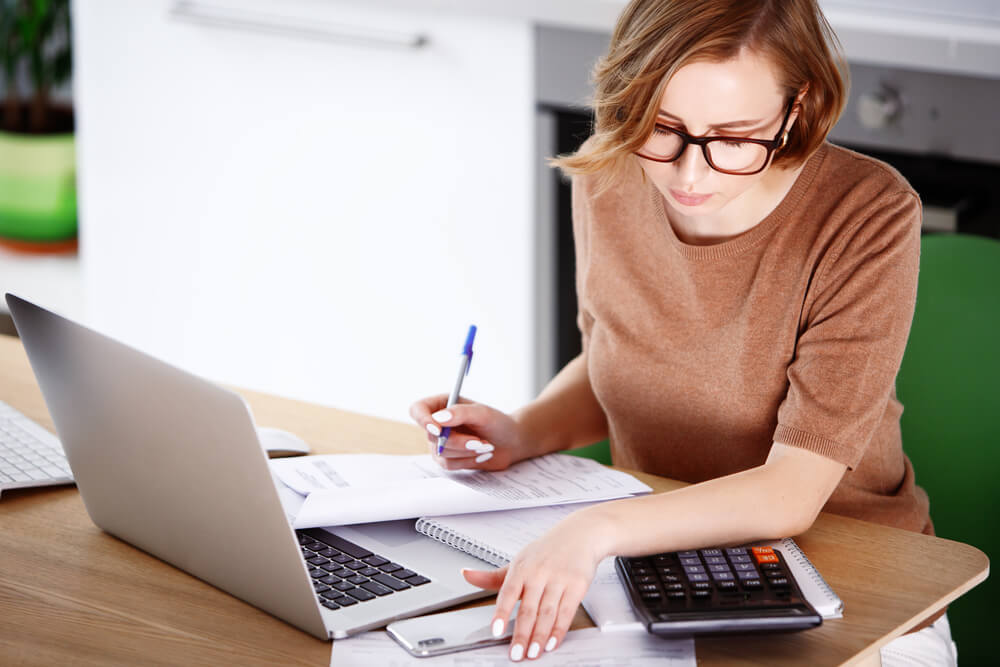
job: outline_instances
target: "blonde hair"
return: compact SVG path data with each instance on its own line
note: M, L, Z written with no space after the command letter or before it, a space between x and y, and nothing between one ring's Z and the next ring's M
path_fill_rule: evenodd
M594 123L592 136L579 151L549 161L567 173L600 174L605 187L621 173L654 128L660 97L675 71L694 61L724 62L737 56L743 48L762 55L773 64L780 85L788 91L786 99L802 94L797 106L799 114L782 149L775 154L772 164L798 165L821 145L843 110L847 92L847 67L836 37L815 0L632 0L620 15L606 54L598 61L592 74Z

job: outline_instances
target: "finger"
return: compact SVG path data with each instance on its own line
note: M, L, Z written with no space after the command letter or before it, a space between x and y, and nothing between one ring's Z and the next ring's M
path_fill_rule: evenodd
M449 407L431 412L430 419L439 426L446 426L454 428L460 426L467 426L473 428L487 426L496 418L496 410L482 404L461 401Z
M586 588L581 586L572 586L564 592L560 601L555 621L547 639L543 639L543 645L544 651L549 652L561 645L570 627L578 607L586 592Z
M521 596L522 588L522 581L520 575L510 573L509 566L501 568L504 572L503 582L499 589L494 616L491 624L492 634L498 638L503 633L515 605Z
M462 568L461 573L466 580L473 585L488 590L499 590L502 586L506 577L508 568L506 566L495 570L477 570L466 568Z
M548 641L560 608L560 602L563 596L563 589L549 585L545 590L540 600L534 627L527 645L526 656L530 659L536 659L541 653L542 649Z
M529 645L529 640L534 632L540 600L544 589L544 585L528 583L524 586L520 593L521 603L517 614L514 632L511 641L510 658L514 661L522 660ZM500 599L504 592L503 588L498 595L498 608Z
M429 421L431 413L443 409L447 404L448 394L438 394L421 399L411 404L409 410L409 414L414 421L422 425Z
M474 456L478 456L485 453L491 453L495 450L493 445L476 438L472 438L464 435L453 435L446 442L441 455L447 458L460 458Z

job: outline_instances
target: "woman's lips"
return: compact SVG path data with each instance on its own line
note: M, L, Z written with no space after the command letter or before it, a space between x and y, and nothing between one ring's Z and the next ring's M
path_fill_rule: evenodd
M709 199L713 195L709 194L687 193L673 189L670 189L670 194L679 204L692 207L700 205Z

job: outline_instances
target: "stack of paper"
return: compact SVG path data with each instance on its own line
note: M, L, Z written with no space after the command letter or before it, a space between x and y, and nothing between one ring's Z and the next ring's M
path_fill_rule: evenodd
M612 470L589 459L560 454L553 454L523 461L503 471L489 472L468 470L448 472L442 469L428 455L406 456L367 454L351 454L301 457L271 460L272 475L278 480L283 502L295 528L341 525L461 513L527 508L620 498L650 492L651 488L626 473Z

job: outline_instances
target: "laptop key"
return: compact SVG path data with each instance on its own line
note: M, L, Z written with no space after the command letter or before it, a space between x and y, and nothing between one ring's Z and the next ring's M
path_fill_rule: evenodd
M372 552L344 539L330 533L317 529L309 529L304 532L315 539L358 559L367 557L373 555Z
M393 576L399 579L406 579L417 574L411 570L405 569L400 569L400 570L392 572Z
M354 574L353 571L342 567L331 572L331 573L342 578L350 577Z
M360 584L369 580L365 577L360 575L354 575L345 579L353 584Z
M317 594L321 593L325 591L330 590L329 586L322 584L314 583L314 589Z
M311 569L309 573L312 578L319 578L327 575L326 571L319 569Z
M338 564L329 562L327 562L320 565L321 568L329 572L333 572L342 567Z
M417 575L406 579L407 583L413 586L417 586L425 584L430 582L431 580L421 575Z
M340 554L331 558L334 562L342 564L345 563L350 562L355 559L350 556L346 554Z
M341 607L337 603L332 600L327 600L325 599L321 601L322 605L327 608L333 610L339 609Z
M341 596L342 592L330 589L319 594L322 598L331 599Z
M377 567L384 572L388 573L392 573L402 569L402 566L394 562L390 562L390 563L383 565Z
M319 542L314 541L304 546L310 550L316 552L320 551L327 548L327 545Z
M320 555L329 558L340 554L340 552L336 550L331 548L327 548L317 552Z
M314 565L318 566L324 563L328 562L328 560L321 556L315 556L308 559L308 562Z
M357 560L345 563L345 567L354 570L358 570L366 568L368 566L364 562Z
M369 567L357 571L359 572L357 573L365 576L372 577L372 576L381 573L377 568Z
M334 599L334 602L342 606L349 606L357 604L357 600L351 597L345 595L341 595L343 596Z
M380 596L391 594L393 590L374 581L369 581L361 585L362 588Z
M362 588L355 588L351 590L345 592L356 599L361 601L365 601L373 599L377 596L374 594Z
M341 581L333 584L333 588L341 592L349 590L355 587L352 583L345 581Z
M375 555L361 559L372 567L378 567L385 564L389 563L388 560L380 556Z
M340 581L340 578L332 575L329 575L316 580L323 583L331 585L336 583Z
M373 580L388 587L398 591L410 588L409 584L403 581L397 579L387 574L381 573L371 576Z

